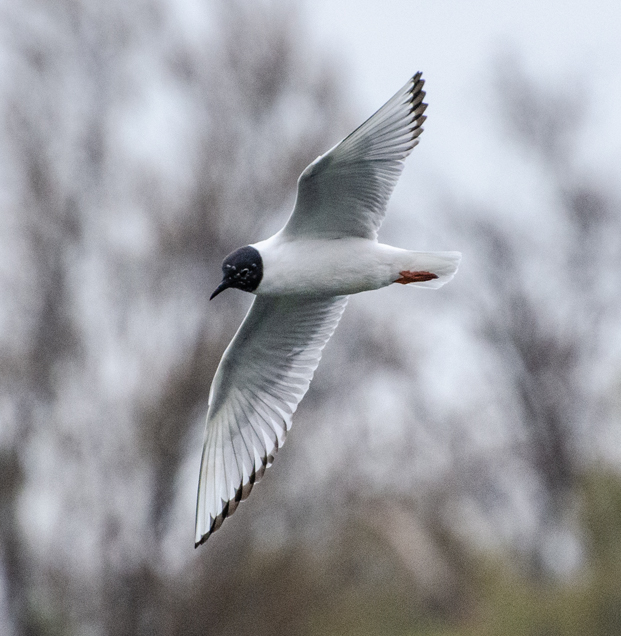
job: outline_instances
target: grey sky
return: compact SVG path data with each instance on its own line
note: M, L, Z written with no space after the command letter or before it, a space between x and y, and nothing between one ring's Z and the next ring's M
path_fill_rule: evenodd
M523 63L525 71L541 81L563 86L576 81L576 91L584 91L589 123L583 139L578 140L581 158L610 180L618 178L621 161L621 121L617 115L621 98L621 3L614 1L601 0L585 3L576 0L543 2L534 0L504 2L444 0L432 2L410 2L406 0L358 1L307 0L304 4L305 20L314 41L335 55L349 75L348 87L359 99L361 116L368 114L401 86L414 71L422 70L427 80L429 114L424 141L419 147L409 172L415 169L428 174L444 174L456 188L489 199L506 198L506 190L495 185L509 169L514 168L515 157L508 156L501 146L497 120L490 116L493 97L490 87L495 59L512 53ZM418 187L425 188L425 179L417 179Z

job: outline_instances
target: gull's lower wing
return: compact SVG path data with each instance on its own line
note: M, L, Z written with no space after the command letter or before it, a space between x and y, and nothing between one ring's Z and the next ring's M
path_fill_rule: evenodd
M309 297L293 296L257 297L237 333L225 352L217 370L210 391L206 430L201 462L197 504L195 546L204 542L235 510L239 502L248 496L253 486L261 477L285 439L293 414L308 388L325 345L335 330L347 302L347 297Z
M299 179L296 204L282 234L294 237L305 236L316 238L341 238L347 236L375 238L385 215L387 204L403 168L403 162L417 143L425 117L423 113L427 105L422 102L425 95L420 71L394 96L362 125L328 152L319 157L304 170Z

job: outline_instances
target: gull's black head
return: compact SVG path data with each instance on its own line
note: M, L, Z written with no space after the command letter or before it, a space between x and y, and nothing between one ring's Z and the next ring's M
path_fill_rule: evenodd
M234 251L225 258L222 265L223 277L222 281L213 293L210 300L226 289L232 287L240 289L244 291L252 292L256 290L260 283L263 275L263 264L261 256L258 250L250 246L245 246Z

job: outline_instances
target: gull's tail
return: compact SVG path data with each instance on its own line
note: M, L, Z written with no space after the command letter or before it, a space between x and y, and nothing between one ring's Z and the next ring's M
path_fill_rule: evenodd
M399 278L393 282L404 284L412 284L418 287L437 289L451 280L457 271L461 258L461 252L407 252L407 258L403 262L404 269L399 272Z

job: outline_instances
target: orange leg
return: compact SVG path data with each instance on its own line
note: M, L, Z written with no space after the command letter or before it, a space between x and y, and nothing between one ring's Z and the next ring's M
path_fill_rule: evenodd
M406 271L400 271L400 278L394 281L396 283L405 284L421 282L424 282L438 278L436 274L426 271Z

